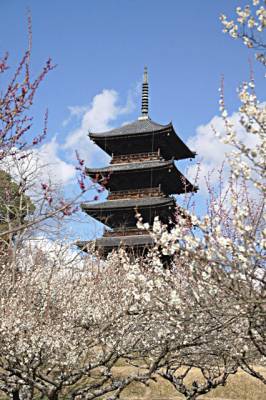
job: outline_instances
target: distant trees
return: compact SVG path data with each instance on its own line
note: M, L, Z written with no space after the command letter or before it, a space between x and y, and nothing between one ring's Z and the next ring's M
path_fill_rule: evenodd
M29 215L35 211L35 207L29 197L24 192L23 188L12 180L11 176L6 172L0 169L0 232L11 231L13 227L20 226L24 224L25 219ZM8 243L12 240L13 235L6 235L1 238L1 242L6 242L5 244L3 243L3 248L8 247Z

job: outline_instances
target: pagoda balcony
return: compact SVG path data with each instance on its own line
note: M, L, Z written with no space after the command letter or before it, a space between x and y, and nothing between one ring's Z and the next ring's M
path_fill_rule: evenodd
M113 200L122 199L133 198L154 197L165 197L164 193L161 190L160 185L159 187L153 188L144 188L132 190L130 190L112 191L108 196L108 200Z
M147 193L150 197L149 190L157 192L155 188L161 187L161 191L166 195L184 193L196 191L196 187L189 182L176 167L173 160L166 161L162 160L143 160L143 161L112 164L106 167L100 168L86 168L86 174L91 177L94 181L101 179L106 180L105 187L109 192L111 196L114 194L115 197L110 197L109 199L115 199L120 197L120 193L123 198L126 196L138 198L142 196L142 192ZM149 192L143 192L144 188Z
M119 155L113 155L113 156L111 160L111 164L119 164L135 162L149 161L156 160L165 160L161 157L160 153L160 149L157 150L159 151L153 152L138 153Z
M104 233L104 237L111 237L124 236L143 235L143 231L135 227L126 227L128 228L122 227L117 227L119 228L115 228L110 231L106 230Z

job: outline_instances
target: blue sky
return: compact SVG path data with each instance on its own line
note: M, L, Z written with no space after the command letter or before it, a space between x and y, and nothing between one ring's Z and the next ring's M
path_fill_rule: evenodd
M200 142L199 126L208 127L209 122L218 114L218 91L221 75L225 75L225 88L226 102L230 113L236 112L238 105L236 88L239 83L249 77L248 58L254 55L238 42L223 34L219 18L221 12L233 17L236 5L244 5L247 1L235 0L193 0L186 2L178 0L48 0L44 1L24 0L0 0L0 53L9 50L11 67L17 63L27 44L27 7L31 10L33 25L32 71L36 74L50 55L58 67L50 73L39 91L33 108L34 130L38 131L42 125L44 110L49 107L49 132L46 142L49 155L62 162L60 172L66 171L65 182L72 176L73 149L79 149L89 165L103 165L107 160L101 152L97 152L86 140L84 129L110 128L138 118L140 110L140 96L139 89L144 65L148 65L150 88L150 117L157 122L164 123L171 121L184 141L194 144ZM262 67L254 65L259 96L263 95L264 84ZM203 147L201 156L206 155ZM180 163L181 169L187 165ZM85 229L77 227L80 232Z

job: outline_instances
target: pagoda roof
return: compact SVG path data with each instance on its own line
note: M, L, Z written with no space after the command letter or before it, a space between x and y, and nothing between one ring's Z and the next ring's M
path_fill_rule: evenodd
M146 169L161 168L171 166L175 163L171 160L166 161L164 160L152 160L150 161L146 160L148 161L136 162L124 163L114 164L110 164L109 166L101 168L86 168L86 171L89 176L92 174L103 173L108 173L126 171L135 170Z
M176 204L174 198L168 197L145 197L143 198L135 199L128 198L130 199L124 199L108 200L104 202L94 203L83 203L81 206L82 209L87 212L97 210L111 210L131 208L136 208L151 207L172 205Z
M176 133L172 124L162 125L154 122L148 118L146 119L139 119L131 123L109 131L96 133L89 133L89 137L101 148L110 155L121 155L157 151L160 147L161 155L166 159L179 159L194 158L196 153L190 150Z
M138 210L143 218L144 222L152 223L155 216L159 216L163 223L167 223L173 216L176 205L175 199L171 197L145 197L141 198L132 198L108 200L101 203L83 203L81 206L82 210L92 217L97 219L102 223L112 228L123 227L136 227L136 210Z
M82 248L87 247L85 246L89 243L95 242L96 247L104 247L117 248L123 246L129 247L142 246L151 245L154 243L154 239L148 234L141 234L141 235L119 236L115 237L117 236L104 237L97 239L94 241L81 241L77 242L78 247Z
M117 250L121 247L123 248L132 249L134 254L141 252L141 254L150 247L154 244L154 239L148 234L144 233L140 235L119 236L115 237L104 237L97 239L93 241L79 241L75 244L83 251L88 252L87 245L94 243L97 250L99 250L100 254L105 256L113 250Z
M94 138L110 137L117 136L132 135L137 134L154 132L164 130L170 128L172 128L172 123L167 124L165 125L159 124L153 121L149 118L145 119L139 119L133 122L111 130L103 132L95 133L90 133L89 137Z
M165 194L178 194L197 190L197 188L190 183L176 167L173 160L168 161L160 160L152 160L154 161L133 162L129 163L113 164L103 168L86 168L86 172L90 177L94 178L98 175L106 176L110 175L107 182L106 187L112 191L146 188L152 186L157 187L161 184L162 189ZM136 180L134 174L137 174Z

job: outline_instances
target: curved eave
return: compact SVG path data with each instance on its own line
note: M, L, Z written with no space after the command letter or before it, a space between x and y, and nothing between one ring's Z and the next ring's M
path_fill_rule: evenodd
M139 208L139 209L156 207L174 206L175 202L174 198L152 197L147 197L145 198L137 199L109 200L105 202L99 203L92 204L94 203L81 203L81 209L88 213L98 211L112 212L116 211L125 210L129 210Z
M92 217L109 227L114 228L123 226L132 227L136 227L136 209L141 214L145 222L153 223L152 222L155 216L159 216L165 224L173 214L176 207L176 203L174 198L166 198L162 197L158 198L152 197L148 197L139 199L110 200L102 203L94 204L82 204L81 206L82 210Z
M97 133L89 132L88 136L91 140L95 141L95 143L106 141L123 139L124 138L128 139L129 138L139 137L141 134L141 137L148 136L161 133L168 132L169 130L173 130L173 126L172 123L169 123L161 128L161 129L156 130L152 130L141 132L135 132L129 133L125 132L124 134L113 134Z
M180 146L181 146L183 150L182 155L179 159L196 158L194 157L198 154L196 152L189 149L189 148L177 134L171 122L171 124L172 132L174 136L174 140L177 140L179 145Z
M117 249L121 247L144 247L153 245L154 241L152 237L148 234L144 234L140 235L136 235L116 237L104 237L97 239L93 241L79 241L75 243L82 251L87 251L88 244L94 244L97 249L106 248L109 252L113 249Z
M191 184L187 178L176 168L174 161L157 161L155 162L131 163L127 164L111 165L105 168L91 169L86 169L87 174L93 179L96 180L102 179L106 181L105 186L109 191L134 190L153 187L159 187L160 184L164 194L179 194L197 191L197 188Z
M89 136L98 146L111 156L114 154L117 155L138 153L145 152L156 151L160 148L162 156L166 159L178 159L195 158L196 153L190 150L176 133L171 122L170 124L164 126L160 129L143 132L135 132L116 135L117 134L110 134L106 135L102 134L90 133Z
M110 138L115 138L125 136L127 137L135 134L140 135L145 134L151 132L156 132L168 129L172 127L172 123L164 125L156 123L149 118L143 120L139 119L131 123L108 131L102 132L90 132L89 135L92 139L95 138L103 139Z
M150 161L136 162L121 164L112 164L107 167L99 168L87 168L86 166L85 170L88 176L93 177L98 174L103 174L108 175L109 173L113 174L114 173L127 173L125 172L133 173L137 173L138 171L149 170L154 169L152 170L167 168L175 164L174 163L171 159L170 161Z

